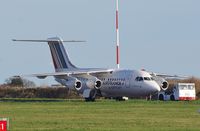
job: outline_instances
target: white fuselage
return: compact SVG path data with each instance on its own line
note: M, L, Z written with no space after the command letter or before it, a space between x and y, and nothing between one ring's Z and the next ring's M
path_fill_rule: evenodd
M95 77L97 77L100 81L101 79L102 84L101 88L99 90L101 91L101 95L104 97L124 97L122 96L131 97L139 97L152 95L157 92L160 91L160 87L152 78L150 74L144 71L130 70L119 70L117 69L105 74L96 74ZM82 94L85 89L87 89L89 88L85 85L84 84L80 91L78 92ZM77 78L82 81L83 81L84 78L79 78L81 77ZM141 80L135 79L137 78L142 78ZM56 81L60 82L59 80Z
M128 70L118 70L116 71L115 71L110 75L109 76L100 78L102 81L103 82L101 90L102 95L106 97L109 96L113 96L117 97L124 96L131 97L148 96L155 93L156 91L157 93L160 89L159 85L153 80L149 79L150 80L146 80L136 81L136 77L146 77L151 78L151 76L147 73L142 71Z

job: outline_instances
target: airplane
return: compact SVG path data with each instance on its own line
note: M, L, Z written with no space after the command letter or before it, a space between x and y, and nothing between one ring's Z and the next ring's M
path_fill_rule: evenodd
M159 74L148 72L144 70L135 70L119 69L119 40L118 9L119 2L120 1L116 0L116 30L117 46L116 50L117 58L117 69L93 68L79 68L74 65L70 60L66 51L63 45L63 42L84 42L82 41L64 41L58 37L49 38L46 40L19 40L13 39L13 41L32 42L47 42L49 46L54 66L55 70L55 73L51 73L37 74L29 75L36 77L40 79L44 79L48 76L53 76L57 82L69 88L70 89L74 89L85 98L86 101L95 101L96 96L100 96L108 98L114 98L120 100L125 96L128 97L142 97L146 96L147 97L152 95L156 93L161 90L166 90L169 84L164 78L170 75Z
M81 41L64 41L58 37L53 37L46 40L19 40L13 39L13 41L32 42L47 42L49 46L52 58L55 71L54 73L49 73L27 75L43 79L49 76L53 76L57 82L65 86L70 89L74 89L85 98L86 101L94 101L97 96L116 99L121 100L124 96L129 97L147 97L152 95L158 92L162 89L162 90L166 90L168 87L168 82L157 74L152 74L144 70L137 70L117 69L95 68L78 68L71 62L67 52L64 47L63 42L83 42Z

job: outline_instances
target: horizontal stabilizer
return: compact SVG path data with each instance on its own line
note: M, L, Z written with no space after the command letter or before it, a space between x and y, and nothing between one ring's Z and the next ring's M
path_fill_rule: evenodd
M83 40L69 40L67 41L55 39L41 40L24 40L18 39L20 40L16 39L12 39L12 41L16 41L25 42L55 42L59 41L64 42L87 42Z
M27 40L21 39L12 39L13 41L22 42L46 42L49 46L53 62L55 69L56 72L59 72L64 69L76 69L77 67L70 62L72 61L70 61L67 53L63 45L64 42L86 42L82 40L69 40L65 41L58 37L51 37L53 38L49 38L45 40L44 40L39 39L41 40L26 39ZM43 78L43 76L40 76L40 78Z

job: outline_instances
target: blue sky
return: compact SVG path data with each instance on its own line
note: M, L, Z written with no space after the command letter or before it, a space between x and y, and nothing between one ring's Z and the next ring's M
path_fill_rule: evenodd
M16 43L11 41L12 38L23 39L45 39L49 37L58 36L65 40L87 40L86 44L64 44L73 63L79 67L93 67L116 68L115 55L115 0L18 0L14 1L8 0L0 0L0 34L1 38L0 49L0 83L4 83L5 79L11 76L21 74L45 73L54 71L50 54L47 44L25 43ZM183 75L191 75L200 77L200 60L199 62L200 51L200 0L150 0L120 0L120 18L119 22L120 26L120 67L124 69L145 69L151 71L163 73ZM33 79L36 83L43 84L47 84L55 83L52 78L46 80L40 81Z

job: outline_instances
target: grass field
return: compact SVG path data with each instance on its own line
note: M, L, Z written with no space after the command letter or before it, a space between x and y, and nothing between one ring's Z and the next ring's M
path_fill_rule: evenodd
M14 101L4 101L0 102L0 117L8 117L10 120L10 131L84 131L93 130L102 131L100 130L109 131L152 131L195 131L200 130L200 113L197 111L200 110L200 101L187 102L189 101L181 102L176 101L174 102L150 101L140 100L131 100L123 102L118 102L110 100L100 100L96 102L88 103L78 100L68 101L70 100L42 100L38 99L30 100L21 100L18 99Z

